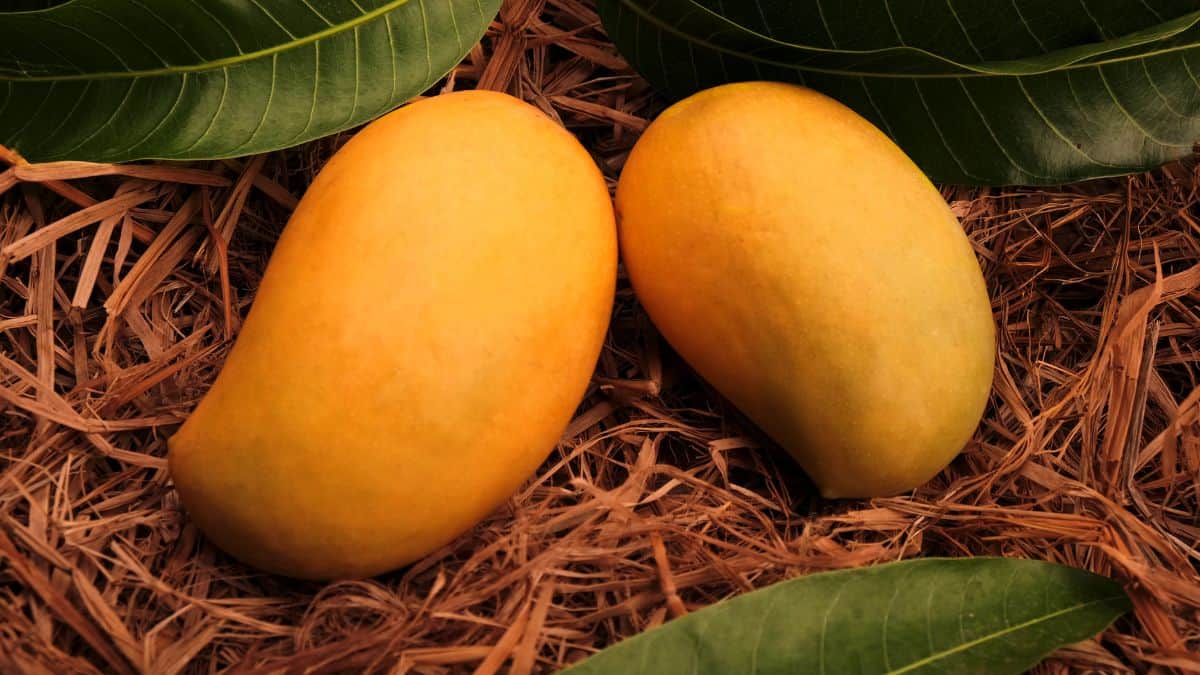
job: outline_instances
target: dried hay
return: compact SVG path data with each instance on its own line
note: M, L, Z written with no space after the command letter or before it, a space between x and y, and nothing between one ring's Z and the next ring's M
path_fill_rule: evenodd
M328 139L288 152L181 167L0 163L0 225L0 574L0 671L57 673L378 671L385 672L544 672L717 599L807 572L864 565L919 555L1007 555L1064 562L1124 580L1137 610L1098 639L1060 652L1041 672L1200 671L1200 195L1200 174L1194 164L1170 166L1150 175L1053 190L948 190L982 258L994 300L1001 345L995 392L983 426L964 455L932 483L904 498L828 503L817 499L799 472L666 350L622 283L610 338L590 393L559 449L508 506L467 535L412 568L376 579L319 585L257 574L207 546L180 510L165 471L164 441L212 382L251 299L275 237L312 175L340 140ZM504 89L529 100L576 131L613 178L637 135L660 104L616 56L583 0L508 1L491 33L444 86Z

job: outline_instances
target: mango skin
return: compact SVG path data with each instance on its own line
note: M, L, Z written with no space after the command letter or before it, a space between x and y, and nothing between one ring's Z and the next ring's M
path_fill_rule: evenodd
M617 242L611 199L595 162L574 137L531 106L498 92L463 92L427 99L393 112L364 128L328 162L307 191L276 246L250 313L217 381L169 444L169 467L183 504L200 529L220 548L261 569L300 578L325 579L373 576L417 560L469 529L512 495L554 448L588 386L607 329L616 282Z
M995 329L981 268L955 216L927 178L890 139L851 110L816 92L791 85L754 82L722 86L699 93L667 109L636 143L620 178L616 199L622 258L638 298L667 341L706 379L798 460L826 497L870 497L897 494L921 485L943 469L971 438L989 397L995 354Z

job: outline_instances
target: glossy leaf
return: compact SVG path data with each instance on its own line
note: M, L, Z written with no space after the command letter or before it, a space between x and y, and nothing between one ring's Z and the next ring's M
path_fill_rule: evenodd
M36 161L63 159L118 161L145 158L193 159L242 155L293 145L363 123L403 103L438 81L476 44L497 12L501 0L249 0L205 0L201 2L148 2L144 0L75 0L41 11L0 14L0 142Z
M759 673L870 674L876 673L1019 674L1030 668L1055 649L1085 639L1101 631L1131 606L1116 582L1076 569L1033 561L990 558L921 559L861 569L812 575L784 582L700 610L618 644L563 672L572 675L735 675Z
M657 87L676 98L725 82L758 79L796 82L821 90L851 106L893 137L936 181L975 184L1052 184L1140 171L1190 154L1200 131L1200 0L1093 0L1077 5L1056 0L1024 0L1001 4L987 0L946 0L905 3L904 11L892 11L885 0L731 2L727 0L600 0L601 18L625 57Z

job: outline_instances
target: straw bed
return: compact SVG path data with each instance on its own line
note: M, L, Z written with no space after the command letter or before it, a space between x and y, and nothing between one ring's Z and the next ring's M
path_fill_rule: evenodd
M949 189L945 192L976 246L988 279L1001 339L995 390L983 426L962 456L932 483L903 498L822 502L796 466L691 373L656 335L622 280L610 336L590 391L557 451L509 504L467 535L409 569L375 579L320 585L258 574L208 546L180 509L165 469L165 441L212 383L251 301L275 239L305 186L344 136L264 156L180 166L24 165L11 155L0 161L0 658L0 672L112 673L241 672L549 672L621 639L728 596L796 575L925 555L1006 555L1066 563L1120 578L1137 608L1101 637L1058 653L1040 672L1200 672L1200 178L1195 163L1170 166L1149 175L1048 190ZM518 0L507 3L488 36L444 86L503 89L532 102L577 132L612 179L637 135L662 105L617 56L582 0Z

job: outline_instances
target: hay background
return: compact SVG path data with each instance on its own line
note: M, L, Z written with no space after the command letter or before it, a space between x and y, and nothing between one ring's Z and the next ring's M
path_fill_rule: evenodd
M670 354L644 318L624 281L595 383L561 444L534 479L506 507L455 543L410 569L375 579L320 585L257 574L207 546L179 509L164 467L165 440L210 384L250 303L275 238L307 182L342 139L335 138L264 156L179 167L15 166L0 173L0 661L0 672L288 672L368 669L381 672L546 672L690 609L788 577L921 555L1007 555L1063 562L1123 579L1137 608L1098 640L1061 651L1041 672L1200 671L1200 216L1196 165L1174 165L1144 176L1049 190L950 189L945 192L977 247L989 281L1001 337L996 386L984 424L964 454L930 485L904 497L828 503L815 498L800 472ZM577 132L612 180L639 131L662 105L618 58L583 0L514 0L445 88L484 87L508 91L536 104Z

